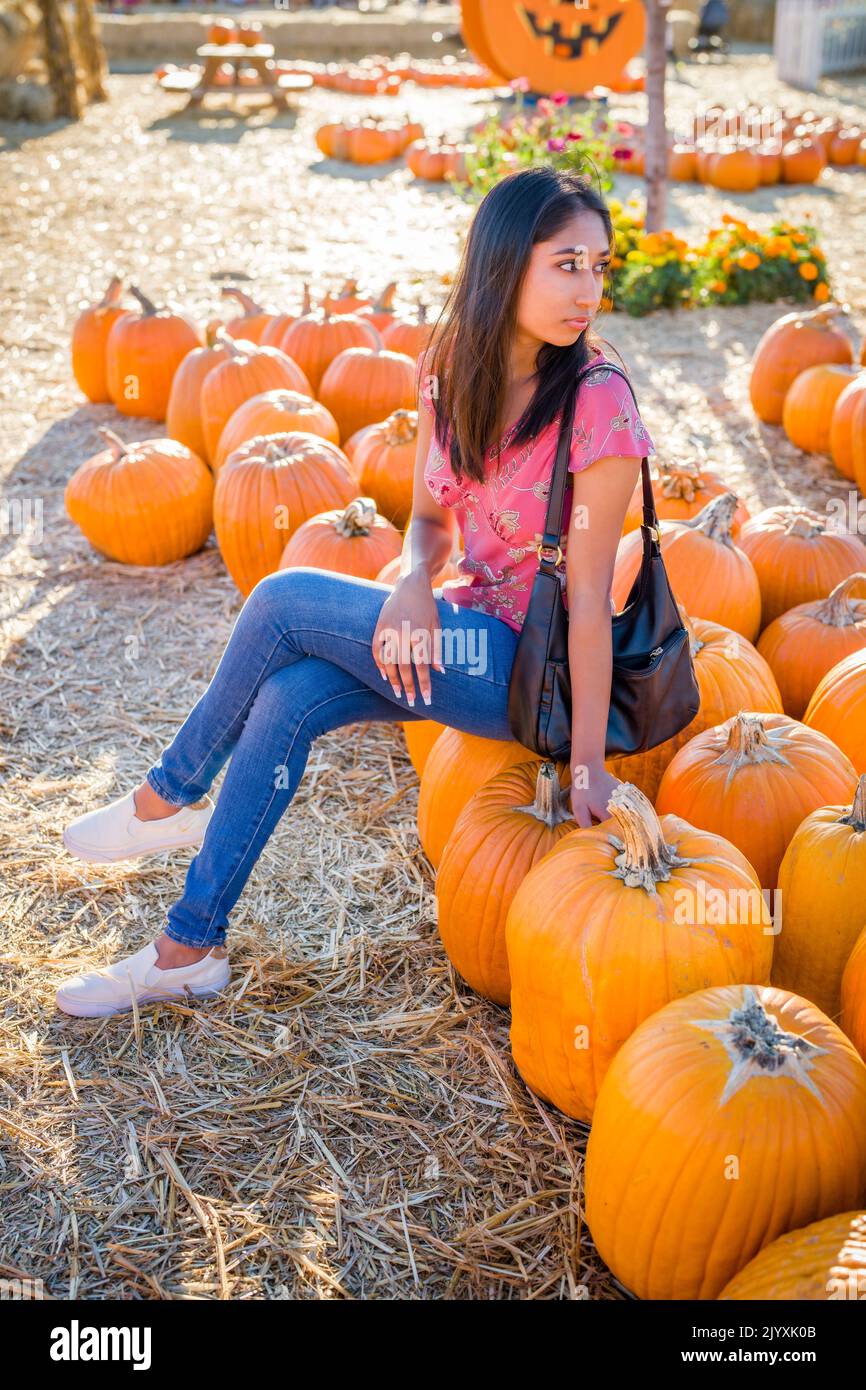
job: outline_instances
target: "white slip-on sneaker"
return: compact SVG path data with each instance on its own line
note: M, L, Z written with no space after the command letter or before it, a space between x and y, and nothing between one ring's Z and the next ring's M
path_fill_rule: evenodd
M57 1005L65 1013L79 1017L98 1017L131 1011L134 998L139 1005L170 999L183 999L190 995L197 997L211 997L225 988L231 975L225 947L215 947L199 961L188 966L162 970L158 968L158 953L155 943L151 942L136 953L105 968L77 975L65 982L56 992Z
M87 862L104 863L126 860L177 848L200 845L215 808L213 800L206 795L204 806L185 806L171 816L153 820L141 820L136 813L134 795L132 790L124 796L96 810L86 813L72 821L63 831L63 844L70 853Z

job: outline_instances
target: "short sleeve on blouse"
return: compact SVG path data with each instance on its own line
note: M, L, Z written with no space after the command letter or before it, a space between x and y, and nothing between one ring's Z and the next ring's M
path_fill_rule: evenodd
M600 458L618 456L642 458L655 452L654 446L636 408L629 386L621 376L601 366L585 378L581 386L575 417L569 465L569 472L581 471Z

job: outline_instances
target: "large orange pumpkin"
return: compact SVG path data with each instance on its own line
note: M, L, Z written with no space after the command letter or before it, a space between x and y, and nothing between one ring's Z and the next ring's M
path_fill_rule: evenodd
M418 718L403 721L401 725L404 734L409 757L416 774L420 778L430 752L436 742L447 726L428 719Z
M778 424L782 422L785 395L796 376L807 368L821 362L851 363L854 359L851 343L837 321L842 312L841 305L828 304L811 311L797 310L778 319L765 331L754 352L749 388L752 406L760 419L767 423Z
M464 980L476 991L499 1005L509 1003L510 978L505 938L506 920L511 903L526 875L561 838L576 827L569 805L570 774L567 763L558 768L550 762L529 761L512 766L497 774L476 791L459 815L444 851L436 879L439 932L451 963Z
M599 1087L616 1053L642 1020L673 998L710 984L767 983L772 953L771 920L753 869L736 846L675 816L658 818L648 800L632 784L620 783L607 802L611 818L592 828L571 831L527 874L513 898L505 929L511 984L511 1043L515 1064L530 1088L577 1120L591 1121Z
M775 890L783 854L804 817L821 806L843 803L856 775L851 761L828 737L785 715L742 712L693 738L674 757L661 778L656 801L658 813L672 813L731 840L752 863L764 889Z
M808 1000L777 989L740 983L698 991L671 1002L643 1022L617 1053L601 1087L587 1148L585 1172L585 1213L598 1253L621 1283L640 1298L654 1300L714 1299L758 1251L784 1232L859 1205L866 1185L866 1067L845 1035Z
M862 1300L866 1294L866 1211L849 1211L842 1214L830 1216L780 1236L762 1249L718 1294L719 1301L795 1301Z
M513 740L488 739L448 728L436 742L427 760L421 777L417 813L418 834L423 848L432 865L437 868L457 818L474 793L497 773L519 762L532 761L540 762L539 756Z
M278 389L263 392L248 399L233 412L222 430L213 463L214 473L221 468L230 454L248 440L257 436L299 431L318 435L336 445L340 443L338 426L328 410L310 397L294 390Z
M218 338L227 349L227 357L206 376L201 389L201 419L209 458L215 460L222 431L236 410L249 399L269 390L286 389L311 397L313 393L304 372L288 355L276 348L260 347L243 340L234 340L222 333Z
M711 501L689 521L660 522L661 548L672 590L688 612L731 628L751 641L758 636L761 618L761 596L758 578L750 561L732 537L732 527L738 501L734 493L726 492ZM640 567L643 544L643 532L635 529L623 537L618 545L611 593L619 612L624 605Z
M681 608L682 619L689 632L690 650L700 694L700 706L697 714L689 725L672 738L643 753L608 760L605 767L618 779L634 783L651 801L655 800L662 775L678 750L686 745L695 735L724 721L743 709L772 713L783 713L783 703L774 675L767 662L755 647L739 634L724 626L701 618L689 618Z
M642 51L645 34L644 6L637 0L589 0L581 7L555 0L531 0L527 5L520 0L463 0L463 20L465 37L479 59L497 75L507 80L525 75L534 91L545 93L561 90L578 96L598 84L608 85L618 78L629 60Z
M806 996L833 1019L839 1018L842 975L855 942L866 923L866 775L860 775L849 805L826 805L810 813L797 828L782 860L778 877L782 906L781 930L776 940L771 979L774 984Z
M766 627L781 614L793 607L810 600L825 598L841 580L863 569L866 549L859 537L828 529L828 516L804 507L781 506L766 509L756 514L741 529L736 543L753 564L760 586L762 627Z
M116 276L111 280L101 302L82 310L74 324L72 336L72 368L77 383L84 394L94 403L104 403L110 400L107 380L106 351L108 336L115 322L128 311L122 306L123 286L121 279Z
M866 924L855 943L843 972L841 984L841 1026L846 1035L850 1038L862 1057L866 1060Z
M385 350L358 346L339 352L324 372L317 395L337 421L343 438L347 438L362 427L382 421L397 409L413 409L416 403L415 364L409 356Z
M168 435L184 444L207 463L211 464L201 419L201 389L207 375L228 357L228 349L215 340L208 330L208 345L191 351L184 357L173 378L166 413L166 426Z
M217 476L214 498L214 526L219 547L231 576L246 597L260 579L277 570L288 538L308 518L334 506L346 506L355 493L355 480L339 448L318 436L301 432L260 437L247 442L229 457Z
M670 463L664 462L657 465L656 475L652 479L656 511L660 520L692 520L713 498L731 490L720 475L691 462ZM642 483L640 479L635 487L626 515L623 531L624 535L638 528L643 520L643 498ZM739 500L731 524L731 536L736 539L741 526L749 519L749 511Z
M169 564L201 549L210 534L213 517L213 479L206 465L184 445L171 439L150 439L127 444L105 426L98 431L108 447L84 462L70 477L65 490L66 511L94 547L113 560L132 565L154 566Z
M352 347L379 348L382 341L373 324L360 314L332 315L326 310L311 312L298 318L286 330L279 344L280 348L294 359L306 374L314 395L318 392L325 370L338 354Z
M831 450L831 427L837 401L861 373L860 367L844 363L820 363L804 370L792 382L785 396L783 407L783 428L790 441L803 451L808 453L829 454Z
M859 773L866 772L866 648L852 653L830 669L818 684L803 716L804 724L828 737L849 757Z
M772 669L781 693L785 713L796 719L801 719L818 684L831 668L851 653L866 648L866 598L860 599L852 597L855 588L866 582L866 572L855 572L837 585L826 599L809 601L789 609L764 628L756 647Z
M362 490L375 498L380 512L400 528L404 527L408 519L412 506L418 420L417 411L401 409L392 413L387 420L373 425L368 429L355 452L354 461L359 470Z
M221 296L234 300L240 307L242 312L225 323L225 330L232 337L260 344L264 333L275 316L255 302L245 291L235 286L224 286L221 291Z
M130 286L130 292L140 304L140 310L126 312L115 320L106 340L106 373L109 396L116 409L128 416L165 420L174 375L186 355L203 344L203 337L197 325L186 315L166 309L159 309L136 286Z
M354 497L345 508L332 509L312 516L296 530L287 542L279 564L280 569L303 566L327 569L338 573L374 580L385 562L399 555L402 549L402 536L385 517L377 513L376 503L371 497Z
M383 345L389 350L405 354L415 359L429 346L434 325L428 323L426 305L419 303L416 322L397 316L383 331L382 336Z
M835 466L842 475L852 480L856 480L855 463L855 450L858 445L866 453L866 371L861 370L844 388L835 403L830 425L829 450Z

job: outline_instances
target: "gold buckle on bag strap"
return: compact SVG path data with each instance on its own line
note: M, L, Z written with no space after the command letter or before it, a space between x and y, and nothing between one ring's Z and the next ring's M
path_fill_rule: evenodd
M537 544L536 549L539 560L544 559L545 562L557 565L561 563L564 557L561 546L557 545L555 548L551 545L546 545L542 542Z
M641 523L641 527L649 532L657 544L660 544L661 538L660 526L645 523Z

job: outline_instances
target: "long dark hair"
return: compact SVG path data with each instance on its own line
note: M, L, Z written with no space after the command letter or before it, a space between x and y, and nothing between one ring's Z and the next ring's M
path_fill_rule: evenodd
M600 216L613 251L614 236L610 214L604 200L583 177L541 165L506 176L487 193L474 215L454 284L438 318L420 375L421 389L431 392L435 415L435 436L443 451L449 449L454 474L484 482L486 453L497 429L505 393L519 294L534 244L552 238L575 213L591 210ZM591 359L588 329L569 347L545 343L537 355L538 382L533 397L510 439L514 446L525 442L541 431L558 413L579 370Z

